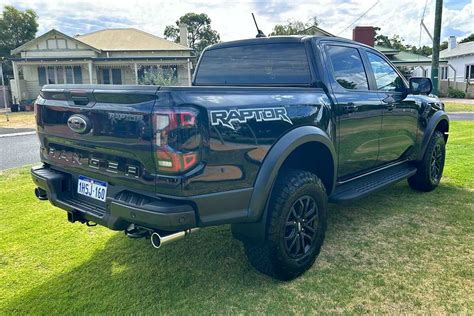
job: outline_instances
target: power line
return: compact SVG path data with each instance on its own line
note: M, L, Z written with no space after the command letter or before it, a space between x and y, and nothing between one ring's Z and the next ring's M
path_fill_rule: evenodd
M349 25L337 34L338 35L342 33L346 30L352 26L363 17L377 5L380 1L381 0L377 0L372 6L361 15L357 18Z

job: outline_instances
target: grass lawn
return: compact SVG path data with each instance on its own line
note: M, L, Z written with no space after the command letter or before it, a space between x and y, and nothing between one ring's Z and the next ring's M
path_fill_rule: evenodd
M458 313L473 314L474 309L474 175L472 168L474 157L474 122L452 122L444 178L439 188L430 194L412 191L404 181L359 201L340 206L331 205L326 243L314 267L294 282L278 282L258 273L247 263L241 244L232 239L229 226L206 228L186 239L157 250L144 240L130 240L120 232L113 232L101 227L92 228L67 222L65 212L35 199L28 169L22 168L0 173L0 314L117 313L123 314L140 313L192 314L255 313L285 314L290 313Z
M36 126L34 112L16 112L12 113L8 113L8 115L9 121L6 120L6 117L5 113L1 113L0 116L0 127L15 128L36 128Z
M451 112L474 112L474 106L473 104L459 103L449 102L445 102L445 108L446 112L450 113Z

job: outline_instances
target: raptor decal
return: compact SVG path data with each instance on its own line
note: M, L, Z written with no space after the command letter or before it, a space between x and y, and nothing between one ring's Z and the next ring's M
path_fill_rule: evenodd
M237 122L240 123L245 123L249 120L254 119L258 122L267 121L284 121L293 124L287 113L286 108L282 107L273 107L269 108L240 109L224 110L218 110L210 111L211 123L214 126L221 125L235 130L233 123Z

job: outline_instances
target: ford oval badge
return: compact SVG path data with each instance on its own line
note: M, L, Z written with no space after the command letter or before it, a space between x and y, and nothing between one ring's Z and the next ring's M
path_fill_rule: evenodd
M91 125L90 121L87 117L83 115L76 114L71 116L70 116L67 122L67 124L71 130L75 132L80 134L84 134L90 131L91 127Z

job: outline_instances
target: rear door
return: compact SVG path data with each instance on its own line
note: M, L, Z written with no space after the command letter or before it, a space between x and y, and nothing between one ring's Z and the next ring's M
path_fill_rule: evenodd
M407 85L405 81L395 68L391 66L381 54L371 50L366 50L367 60L372 71L369 74L373 73L374 87L382 103L383 108L382 113L382 127L380 137L379 164L383 164L402 159L412 153L416 139L416 130L418 122L418 107L413 99L407 97Z
M335 98L336 103L335 108L338 124L338 178L342 179L347 178L374 167L377 162L379 147L379 141L383 109L377 92L369 90L369 82L360 51L356 45L336 43L338 44L324 44L324 52L329 78Z

